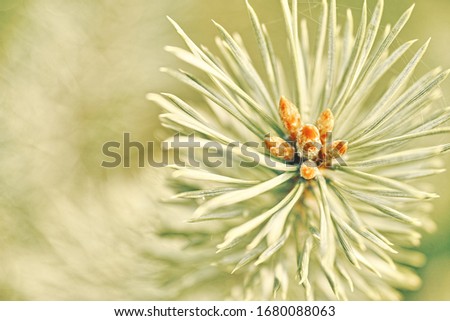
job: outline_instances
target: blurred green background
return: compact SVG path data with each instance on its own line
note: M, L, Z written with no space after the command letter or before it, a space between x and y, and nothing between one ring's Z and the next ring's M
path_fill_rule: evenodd
M157 70L162 66L179 67L180 63L162 49L166 45L184 45L167 20L166 14L176 20L195 41L214 48L215 29L209 20L214 19L231 31L237 31L242 35L251 54L256 47L243 0L169 0L165 1L145 0L88 1L48 0L0 0L0 129L2 134L0 140L0 299L159 299L152 287L152 271L154 264L142 253L151 250L151 231L156 213L163 211L156 201L163 192L161 173L151 168L139 168L133 158L131 168L104 169L100 165L104 157L100 151L106 141L121 141L123 132L130 132L133 140L144 142L164 139L168 132L161 127L157 117L159 109L145 100L146 92L171 92L196 100L191 91ZM428 257L427 264L417 272L423 277L423 286L418 292L404 294L408 300L450 300L450 204L449 200L450 172L428 180L442 196L434 204L433 216L439 228L436 233L424 236L421 249ZM412 18L398 39L404 41L417 38L422 44L430 35L433 40L418 73L439 65L450 67L449 0L417 0ZM284 30L278 0L252 0L252 4L268 27L277 47L285 46L284 33L273 30ZM386 1L383 24L392 23L414 2L409 0ZM318 1L300 1L300 13L312 27L315 23ZM357 17L363 1L338 0L339 16L344 16L347 6L353 9ZM445 97L440 106L446 106L450 96L450 81L446 80L442 88ZM373 8L375 1L369 0L368 7ZM448 136L438 139L448 142Z

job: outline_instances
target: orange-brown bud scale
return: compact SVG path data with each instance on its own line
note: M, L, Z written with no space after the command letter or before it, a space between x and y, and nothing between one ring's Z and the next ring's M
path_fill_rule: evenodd
M298 108L289 100L282 96L279 103L279 113L282 121L291 139L295 140L297 136L297 133L302 126L301 117Z
M309 180L310 180L316 177L318 171L317 167L311 166L309 166L305 161L300 167L300 174L304 179Z
M314 141L318 140L320 136L319 131L317 127L311 124L307 124L302 127L301 131L299 131L300 137L297 137L298 141L300 138L301 142L305 142Z
M335 158L343 156L347 151L348 149L348 142L343 140L338 140L333 142L330 146L323 146L319 154L319 157L322 161L322 163L319 168L328 167L332 165L332 160ZM328 149L326 148L329 147Z
M343 140L337 140L332 143L332 146L331 155L335 157L338 156L342 156L347 152L348 148L348 142Z
M299 131L297 135L297 149L302 152L304 157L306 157L310 159L314 159L318 157L318 154L321 146L319 138L319 132L316 126L309 124L305 124Z
M273 136L267 136L265 139L265 144L266 146L269 150L270 154L276 157L281 158L282 158L287 161L291 161L294 159L295 155L295 148L293 147L287 142L283 139L279 137Z
M320 134L320 139L322 144L325 144L327 135L328 132L332 132L334 127L334 117L330 109L327 109L321 113L316 123Z

